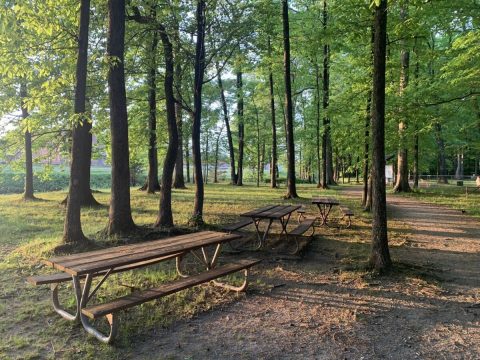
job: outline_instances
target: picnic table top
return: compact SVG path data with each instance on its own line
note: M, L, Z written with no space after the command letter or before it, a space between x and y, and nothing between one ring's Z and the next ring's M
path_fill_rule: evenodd
M338 205L340 204L338 200L332 197L315 197L313 198L312 199L312 204L319 204L334 205Z
M210 231L204 231L196 233L182 235L168 238L133 244L86 252L65 256L51 258L43 261L47 265L52 266L57 269L75 276L95 273L104 270L162 257L195 249L205 246L223 243L240 238L242 235Z
M252 210L239 215L245 217L257 218L276 219L280 219L289 214L293 212L301 207L301 205L270 205L257 209Z

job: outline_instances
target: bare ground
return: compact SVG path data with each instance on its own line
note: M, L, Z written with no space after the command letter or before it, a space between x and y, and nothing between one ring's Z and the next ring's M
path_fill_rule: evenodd
M134 345L135 358L148 359L163 357L179 359L402 359L480 359L480 240L479 222L459 212L436 206L419 203L414 199L390 196L388 201L391 218L396 220L390 233L391 253L397 269L389 276L373 277L362 271L348 271L345 261L355 251L359 252L358 262L364 259L368 249L368 223L357 219L351 229L323 229L312 243L305 257L299 261L280 261L267 257L252 275L264 285L255 284L248 293L225 305L219 305L190 320L177 322L165 329L158 329L143 343ZM354 188L345 193L351 198L359 195Z

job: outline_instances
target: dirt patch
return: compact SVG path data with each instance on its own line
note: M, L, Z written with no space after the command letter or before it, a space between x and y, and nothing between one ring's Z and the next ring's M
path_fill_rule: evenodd
M312 244L305 258L300 261L266 261L253 273L266 287L253 286L251 291L237 301L204 313L191 320L179 322L166 329L160 330L142 345L134 346L138 358L151 359L153 349L167 358L184 359L230 358L249 359L379 359L440 359L444 358L475 359L480 355L480 296L479 292L480 248L478 222L456 211L419 203L412 199L389 197L389 210L392 219L396 219L391 230L392 256L398 267L390 276L372 279L365 273L344 271L349 252L353 247L363 253L368 250L368 224L357 219L352 229L330 229L323 231ZM358 192L350 190L346 195L352 197L358 196Z

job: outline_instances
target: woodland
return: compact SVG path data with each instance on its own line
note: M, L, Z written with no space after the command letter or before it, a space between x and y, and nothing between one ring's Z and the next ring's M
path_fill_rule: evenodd
M347 242L360 238L368 245L332 250L332 261L344 255L351 263L362 264L362 276L405 271L396 248L392 259L391 248L397 245L402 226L417 226L405 220L401 225L387 208L387 194L402 202L418 199L478 216L478 195L463 196L480 172L480 2L476 0L146 0L0 0L0 233L4 233L0 268L23 274L33 268L32 259L52 253L78 252L106 241L107 246L154 231L169 233L215 228L226 213L243 211L269 200L309 204L307 197L335 193L350 204L358 217ZM179 304L179 318L197 312ZM64 181L53 187L59 172L67 174ZM8 348L17 341L13 335L0 350ZM393 167L393 179L386 178L386 165ZM36 188L51 183L54 193ZM96 170L102 172L104 181L98 186ZM463 301L479 306L475 295ZM78 345L83 356L92 350ZM357 190L354 202L349 185ZM473 247L459 249L478 254ZM402 352L398 354L412 359L413 354ZM328 229L327 236L341 236ZM0 322L0 329L14 330ZM104 358L115 357L105 349ZM6 287L5 294L17 291Z
M448 182L448 175L454 171L456 178L478 173L479 85L479 62L478 3L474 1L393 1L387 6L385 1L364 2L350 1L171 1L114 1L103 2L67 1L3 1L0 44L0 105L4 128L1 139L4 166L24 166L24 200L34 199L32 154L41 147L70 156L70 184L67 198L63 242L76 244L88 241L81 229L80 208L97 204L90 186L90 168L93 152L102 152L111 166L111 196L107 236L134 231L130 202L131 175L138 168L145 170L144 192L160 194L158 217L154 227L173 227L171 188L181 189L193 181L196 192L189 223L193 226L203 225L204 187L214 166L213 182L219 182L218 165L222 159L229 164L228 180L232 186L242 186L247 179L277 187L280 166L285 169L286 199L297 198L296 181L315 183L325 190L342 176L363 178L363 205L373 213L373 244L378 240L386 248L385 181L384 169L386 156L393 152L396 193L418 188L419 174L437 174L439 182ZM372 253L372 261L379 270L390 261ZM92 149L92 133L97 138L96 149Z

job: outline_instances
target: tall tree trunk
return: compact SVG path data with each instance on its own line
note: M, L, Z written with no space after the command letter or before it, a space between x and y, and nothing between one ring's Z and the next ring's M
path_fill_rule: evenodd
M322 188L327 189L329 184L328 179L327 160L329 151L328 150L329 126L330 121L327 113L329 104L329 45L325 44L323 47L323 104L322 104L324 112L323 123L322 150ZM323 29L325 33L327 30L328 15L327 8L327 1L325 0L323 2Z
M397 161L397 174L396 183L394 189L395 192L407 192L411 191L408 179L408 153L406 145L406 135L407 119L402 115L405 113L401 108L399 112L402 117L398 125L399 147ZM400 84L400 91L399 89L400 98L403 99L404 92L408 85L409 79L409 63L410 53L407 49L407 45L404 39L401 42L401 61ZM401 21L404 22L408 20L408 0L404 0L401 6L400 13Z
M368 206L368 199L370 198L370 204L371 202L371 196L369 197L369 193L371 195L371 189L368 188L371 184L370 177L369 160L370 144L371 140L370 136L371 116L371 111L372 91L370 88L368 92L367 101L365 119L364 146L363 178L362 206L365 208L365 211L370 211L371 207L372 206ZM374 38L375 32L373 26L371 28L371 64L373 69L374 43Z
M260 171L260 179L263 184L264 178L265 158L266 154L266 146L264 138L262 141L261 152ZM264 125L265 127L265 124Z
M391 266L391 261L389 252L387 230L386 196L385 181L385 81L386 59L386 40L387 18L387 0L381 0L380 4L375 10L375 15L374 28L375 32L374 39L374 57L373 80L372 107L372 143L373 147L372 158L372 245L370 259L370 264L378 271L383 271Z
M203 82L205 67L205 32L206 26L205 11L206 9L205 0L198 0L196 12L197 30L195 61L194 67L195 71L194 80L194 109L192 131L192 151L194 166L195 188L196 187L193 213L189 223L195 226L203 225L203 215L204 189L201 158L200 138L201 128L201 116L202 106L201 99Z
M296 189L295 168L295 153L293 127L293 110L291 85L290 58L290 38L289 29L288 6L288 0L282 0L283 33L284 47L284 66L285 88L286 127L287 153L287 192L284 198L296 198L298 197Z
M258 110L255 104L256 103L253 103L256 120L257 140L257 187L261 186L260 185L260 176L261 156L261 150L260 141L261 143L260 134L259 117Z
M32 145L32 138L30 130L28 124L25 124L24 140L25 148L25 177L23 199L27 201L35 199L34 195L33 178L33 168ZM22 80L20 87L20 94L21 106L22 118L25 123L29 115L25 102L27 95L27 88L26 84Z
M418 190L419 184L419 128L418 119L415 119L414 140L414 152L413 175L413 188ZM418 85L420 69L417 47L417 37L415 37L414 53L416 59L414 72L415 86L415 90L418 90Z
M275 105L274 94L274 89L273 74L272 69L270 64L269 73L269 83L270 105L271 117L272 137L271 158L270 169L270 173L271 177L270 180L270 184L271 188L276 188L277 186L277 137ZM271 40L269 35L268 40L268 51L270 57L271 55Z
M316 88L315 98L316 108L316 144L317 166L318 180L317 184L317 188L321 188L323 186L327 184L326 177L326 158L324 154L321 158L321 148L323 153L323 135L324 134L320 135L321 128L320 123L321 119L320 114L320 72L317 60L315 59ZM322 137L322 141L320 140Z
M86 118L86 91L88 51L88 41L90 10L90 0L81 0L80 7L80 20L78 42L78 48L76 68L76 83L75 92L74 113L78 116L78 120L73 124L72 135L71 168L70 173L69 192L67 202L66 214L64 223L63 242L78 245L85 243L87 240L83 233L81 222L81 185L84 180L83 171L88 166L88 173L90 166L90 154L86 153L84 148L86 135L82 125L89 121ZM89 181L88 183L88 191L90 194Z
M214 179L214 183L218 183L218 168L219 150L220 138L222 134L223 130L223 126L222 129L218 132L217 137L215 141L215 152Z
M136 228L131 215L130 191L129 145L128 140L128 117L127 112L124 67L125 9L125 0L108 0L109 24L107 44L107 52L109 59L117 59L109 68L108 78L110 113L112 175L109 220L106 232L110 235L128 233Z
M205 162L204 181L205 184L209 183L208 182L209 170L208 165L209 167L209 132L207 129L205 136L206 140L205 149L205 157L204 155Z
M188 139L185 143L185 153L186 165L187 179L187 183L189 183L191 182L190 173L190 158L189 147L189 143Z
M159 31L164 50L165 70L164 90L166 102L167 123L168 129L169 141L167 151L164 162L162 176L162 184L160 192L160 197L159 214L155 226L172 227L174 224L171 203L171 197L173 178L173 173L177 157L178 145L178 141L177 120L175 112L174 83L174 61L172 44L163 25L159 24Z
M235 159L233 142L228 112L227 104L224 92L223 82L221 76L220 67L217 61L216 66L218 75L217 76L221 99L222 107L226 129L227 135L230 163L230 183L233 185L237 183L237 180L235 168Z
M438 151L439 173L438 182L444 184L448 184L447 172L446 159L445 148L445 144L442 133L442 127L440 123L436 122L434 126L435 130L435 135Z
M177 156L175 164L174 175L173 187L176 189L185 189L184 169L183 152L183 120L182 107L180 103L176 102L175 107L176 120L178 136L178 141ZM176 95L177 99L181 99L182 79L182 70L180 58L180 38L179 33L178 24L176 24L176 50L174 55L175 67L175 76L174 80L177 84L175 88L176 90Z
M242 72L240 69L237 73L237 105L238 127L238 135L239 139L238 150L238 155L237 178L237 186L243 186L243 172L244 150L244 138L245 134L244 125L244 104L243 87Z
M147 80L148 88L149 122L148 120L149 134L148 167L148 174L146 184L141 188L147 191L147 193L153 194L160 189L160 186L158 178L158 161L157 142L156 95L156 74L157 68L156 59L156 55L158 43L158 34L155 30L152 37L152 40L149 51L150 61ZM152 17L155 18L156 12L152 9Z

